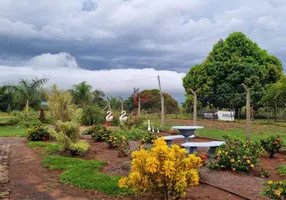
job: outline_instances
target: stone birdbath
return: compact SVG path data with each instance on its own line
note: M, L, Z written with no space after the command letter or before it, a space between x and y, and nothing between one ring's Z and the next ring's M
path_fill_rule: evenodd
M189 138L192 134L193 136L196 129L201 129L205 127L201 126L172 126L172 129L177 129L180 133L181 136L182 134L185 138L185 143L189 142Z

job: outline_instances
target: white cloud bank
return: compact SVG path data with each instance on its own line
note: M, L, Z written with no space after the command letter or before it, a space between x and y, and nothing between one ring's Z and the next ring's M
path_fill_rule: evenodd
M158 88L158 83L157 76L160 75L162 88L164 92L167 92L173 95L176 99L181 100L184 98L184 89L182 85L182 78L186 75L183 73L179 73L174 71L162 70L156 70L151 68L141 69L121 69L103 70L93 71L80 68L75 58L67 53L63 52L58 54L43 54L35 57L27 61L24 65L11 67L12 66L0 66L0 85L12 82L16 82L20 79L41 78L48 78L49 80L47 86L51 86L52 84L56 84L61 88L67 89L72 87L75 84L86 81L93 86L93 89L101 89L108 95L116 96L121 95L126 97L132 93L134 87L138 88L141 90Z

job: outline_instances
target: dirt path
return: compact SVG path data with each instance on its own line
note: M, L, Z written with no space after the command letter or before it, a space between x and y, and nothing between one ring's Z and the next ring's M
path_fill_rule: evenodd
M82 190L78 188L63 184L59 180L60 171L50 170L41 167L42 157L38 155L30 148L26 146L24 139L18 138L0 138L0 145L6 144L11 144L10 162L9 169L10 183L6 186L11 190L10 195L10 200L48 200L52 199L67 200L86 200L91 199L102 200L114 200L118 199L125 200L145 200L150 199L150 196L143 195L130 197L111 197L93 190ZM233 190L239 194L242 193L251 199L259 199L255 197L262 199L258 194L260 190L254 189L252 184L259 184L262 180L258 180L254 177L250 177L246 181L245 176L240 177L232 174L222 174L215 171L202 172L202 180L209 183L214 183L224 188L227 184L231 187L225 187ZM235 195L217 188L205 184L201 184L194 188L189 188L185 199L199 199L203 200L207 199L212 200L223 200L227 199L231 200L244 199ZM92 149L93 152L91 157L99 157L103 158L101 154L106 155L106 159L110 162L117 157L117 152L113 150L109 150L107 155L105 151L106 148L104 143L95 143Z

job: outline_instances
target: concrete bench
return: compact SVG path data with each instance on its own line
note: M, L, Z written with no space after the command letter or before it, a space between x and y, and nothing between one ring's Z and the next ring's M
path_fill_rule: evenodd
M209 156L213 155L214 153L215 155L216 149L217 147L226 143L222 141L212 141L210 142L190 142L184 143L180 146L185 147L188 152L188 154L192 154L192 153L196 152L197 148L200 147L208 147L210 148L207 154Z
M169 136L165 136L163 137L169 147L171 147L172 143L172 140L175 139L182 139L186 138L182 135L171 135ZM192 135L188 138L190 139L195 138L195 135Z

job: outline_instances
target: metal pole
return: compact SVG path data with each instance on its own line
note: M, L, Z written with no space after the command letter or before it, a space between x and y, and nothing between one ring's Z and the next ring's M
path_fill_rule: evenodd
M194 106L193 120L193 125L196 126L197 124L197 94L193 91L195 90L191 89L190 90L194 96L194 103L193 108Z
M251 110L250 105L250 89L244 84L241 85L244 87L244 88L246 92L246 139L249 140L250 140L250 108Z
M124 103L123 98L119 97L121 102L121 113L123 110L123 101Z

